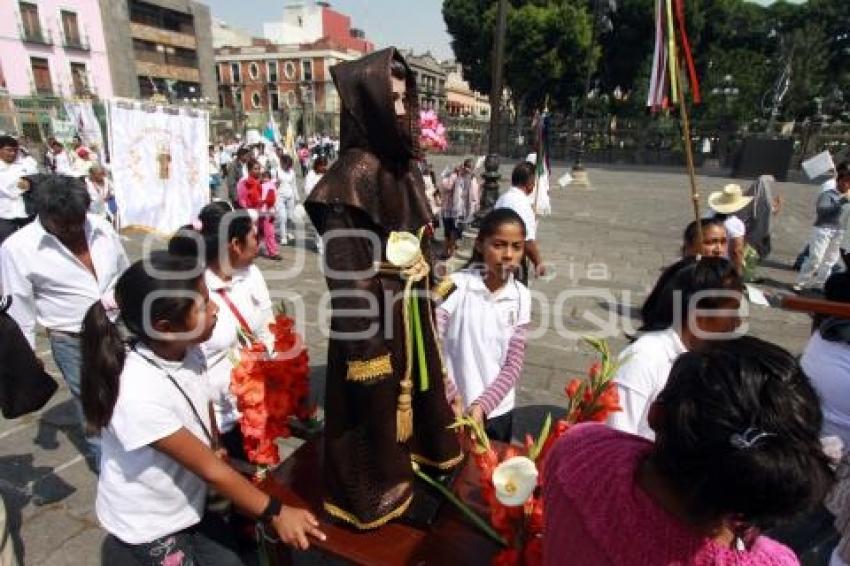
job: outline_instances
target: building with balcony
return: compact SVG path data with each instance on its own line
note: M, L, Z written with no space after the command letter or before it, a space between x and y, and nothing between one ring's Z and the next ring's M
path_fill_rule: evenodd
M277 45L265 40L256 40L253 46L225 47L216 50L215 74L218 82L218 103L220 107L231 110L245 118L245 122L253 126L263 126L271 113L281 124L291 120L299 125L298 130L302 132L338 132L339 124L340 100L330 74L330 68L338 62L357 59L361 56L359 52L347 49L328 39L323 39L313 43L298 45Z
M321 1L294 1L284 6L282 18L279 22L264 23L264 37L272 43L287 45L313 43L323 39L329 40L346 50L356 51L362 55L374 50L374 44L366 38L364 31L351 27L351 17L333 10L329 2Z
M439 62L428 52L422 55L414 55L411 51L402 53L415 76L419 97L419 105L421 110L433 110L439 114L444 114L446 109L446 73Z
M114 95L99 2L95 0L5 0L0 3L0 90L13 97L41 96L46 97L108 97Z
M163 94L174 101L190 99L215 101L216 94L210 10L206 5L190 0L100 0L113 86L115 95L133 98L148 98L155 93Z
M482 121L490 121L490 109L489 98L485 95L477 92L472 89L467 81L463 79L461 65L455 61L451 60L442 63L441 65L446 74L446 115L453 117L473 118Z

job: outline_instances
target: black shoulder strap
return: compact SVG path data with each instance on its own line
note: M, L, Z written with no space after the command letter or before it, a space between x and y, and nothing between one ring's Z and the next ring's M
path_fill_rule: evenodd
M160 371L164 373L171 382L179 391L190 407L195 418L202 428L204 433L211 445L215 448L213 435L201 417L190 398L174 377L159 364L155 361L140 352L134 347L133 350L143 359ZM212 419L212 413L210 415Z

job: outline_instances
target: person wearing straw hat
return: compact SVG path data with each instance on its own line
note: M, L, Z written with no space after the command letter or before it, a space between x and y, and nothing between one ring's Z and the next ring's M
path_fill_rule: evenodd
M841 223L841 215L842 207L848 203L848 190L850 190L850 172L846 171L838 176L835 189L824 190L819 194L816 203L816 219L809 240L809 254L802 266L793 290L797 293L810 286L822 288L828 276L839 259L840 245L843 238L843 231Z
M740 274L743 270L746 228L744 222L734 214L745 208L754 198L750 196L744 196L742 189L739 184L727 184L722 190L713 192L709 195L708 204L713 212L713 216L722 219L727 232L729 251L729 257Z

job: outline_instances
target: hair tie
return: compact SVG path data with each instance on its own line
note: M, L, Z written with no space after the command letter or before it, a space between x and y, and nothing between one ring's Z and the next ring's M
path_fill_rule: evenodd
M773 433L762 431L754 427L751 427L742 433L733 433L730 437L730 444L735 448L743 450L753 448L761 439L776 435Z
M103 296L102 296L100 301L102 306L103 307L107 317L111 323L115 324L120 314L120 309L114 297L114 292L110 292Z
M203 228L203 224L201 220L197 218L193 220L191 224L193 229L196 231L201 232Z

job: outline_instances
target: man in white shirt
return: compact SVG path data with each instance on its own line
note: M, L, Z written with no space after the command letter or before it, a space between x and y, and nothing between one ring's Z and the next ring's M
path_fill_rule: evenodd
M0 244L13 233L29 222L23 196L30 188L30 184L23 176L34 173L28 170L25 164L19 157L19 143L13 136L0 136Z
M53 154L54 172L59 175L77 176L77 171L72 167L71 158L62 143L55 139L53 139L50 147Z
M508 208L514 210L523 220L526 230L525 256L533 265L536 276L545 276L545 266L542 259L536 237L537 223L530 196L534 190L535 176L534 166L526 160L516 165L512 173L512 186L499 197L493 208ZM523 283L527 283L527 269L524 269L520 279Z
M95 215L87 215L90 197L82 180L61 176L52 176L45 179L38 189L38 218L8 238L0 248L0 280L4 294L12 296L12 302L8 313L19 325L31 347L35 347L36 324L46 328L55 361L76 401L81 422L85 428L80 401L80 335L83 319L91 305L100 300L111 305L115 283L129 264L118 235L107 221ZM89 447L88 459L93 469L97 469L99 458L99 439L88 437Z

